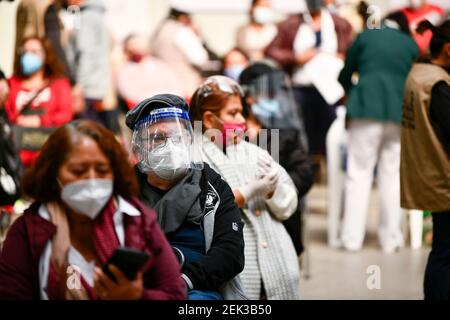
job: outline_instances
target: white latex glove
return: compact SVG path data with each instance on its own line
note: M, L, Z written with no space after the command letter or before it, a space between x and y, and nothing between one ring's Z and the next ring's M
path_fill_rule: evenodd
M276 188L278 182L279 176L279 171L277 167L274 162L265 157L260 157L258 160L256 175L256 179L249 182L245 185L238 189L246 201L247 202L257 196L261 196L265 197L269 194L274 192Z
M258 161L258 167L256 173L257 179L260 178L266 179L267 183L268 183L267 187L269 190L268 194L275 191L278 182L279 176L279 167L273 159L266 151L260 154Z

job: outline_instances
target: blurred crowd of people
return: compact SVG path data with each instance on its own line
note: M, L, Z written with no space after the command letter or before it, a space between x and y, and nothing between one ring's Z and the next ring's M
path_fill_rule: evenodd
M345 104L348 136L345 189L341 239L344 250L359 251L363 246L369 199L374 176L379 189L379 237L381 249L389 254L405 246L401 228L401 207L434 211L435 240L427 271L426 298L449 298L450 272L442 261L449 261L448 228L450 215L449 106L450 28L443 9L424 0L412 0L406 8L390 13L371 26L367 2L352 3L351 10L342 10L337 0L306 0L307 10L278 21L270 0L251 0L248 23L237 30L235 46L222 57L212 52L190 14L174 7L150 39L140 34L130 34L122 41L120 62L113 58L113 42L105 21L105 6L101 0L23 0L18 4L13 74L7 78L1 72L0 89L2 149L2 211L12 213L20 197L32 203L10 229L0 257L0 297L47 299L300 299L298 258L303 253L302 218L306 195L321 173L320 164L326 155L325 139L339 106ZM119 245L136 248L148 253L152 258L132 280L115 267L116 282L111 280L101 268ZM75 289L64 286L67 275L64 269L71 265L80 266L81 286Z

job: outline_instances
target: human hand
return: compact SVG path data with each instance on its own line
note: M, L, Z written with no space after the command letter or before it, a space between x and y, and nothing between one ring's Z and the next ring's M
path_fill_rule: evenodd
M257 166L256 175L256 179L252 180L245 185L238 189L247 202L256 196L260 196L269 197L275 191L279 178L279 170L273 159L268 154L262 153L258 159Z
M308 62L313 58L315 57L318 52L316 48L312 48L300 54L299 53L296 57L296 60L297 64L302 65L306 64Z
M144 290L143 276L142 272L139 272L134 280L129 280L115 265L109 265L109 269L116 279L116 281L113 280L98 267L95 268L94 283L94 288L98 297L103 300L137 300L142 297Z
M105 105L103 100L96 100L94 101L93 101L92 105L93 109L97 111L98 112L105 111Z
M16 123L21 126L29 128L36 128L41 126L41 120L39 116L37 115L20 115L17 119Z

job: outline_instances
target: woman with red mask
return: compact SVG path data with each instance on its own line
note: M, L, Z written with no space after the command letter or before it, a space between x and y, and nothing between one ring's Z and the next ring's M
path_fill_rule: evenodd
M242 218L244 222L245 264L241 277L246 295L251 299L299 299L299 267L295 249L281 221L290 217L296 210L298 201L296 188L288 174L272 157L267 151L255 144L251 144L245 139L246 133L245 119L242 114L242 90L234 80L223 76L213 76L208 78L196 91L191 99L190 115L196 129L201 122L201 137L196 137L196 142L200 144L202 157L232 188L236 203L241 208Z

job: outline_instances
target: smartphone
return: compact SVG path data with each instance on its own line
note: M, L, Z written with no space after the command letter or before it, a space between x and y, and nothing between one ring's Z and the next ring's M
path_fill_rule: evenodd
M130 280L135 279L137 273L149 259L149 255L139 250L125 247L120 247L115 250L113 254L106 263L102 267L103 272L116 282L116 278L110 271L108 267L110 265L114 265L121 270L124 275Z

